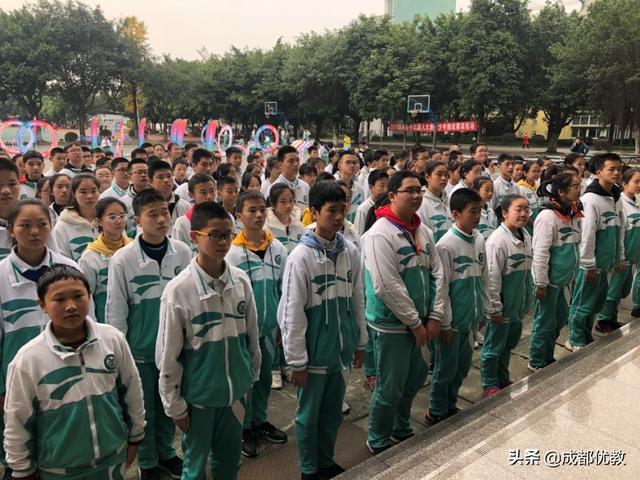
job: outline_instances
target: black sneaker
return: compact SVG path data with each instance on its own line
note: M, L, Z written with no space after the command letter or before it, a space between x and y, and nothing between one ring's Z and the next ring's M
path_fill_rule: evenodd
M323 468L319 468L318 472L318 476L323 479L331 479L345 472L345 469L334 463L334 464L328 467Z
M149 469L140 469L141 475L141 480L163 480L163 471L158 467L153 467Z
M447 418L448 417L443 417L427 413L426 417L425 415L425 420L428 426L433 426L439 423Z
M640 316L640 306L639 306L632 308L631 315L632 317L639 318Z
M258 454L258 444L257 439L255 433L251 430L245 430L243 431L241 452L245 457L250 458L256 457Z
M618 327L610 322L602 321L598 321L595 325L595 330L601 333L606 334L610 333L616 329Z
M321 480L317 473L311 474L309 474L301 473L301 480Z
M4 470L3 480L12 480L12 475L13 471L8 467L6 466L5 465Z
M459 408L455 407L454 408L448 411L447 418L452 416L460 412L461 410Z
M275 426L268 422L265 422L260 425L256 426L254 429L255 434L271 443L278 444L282 444L287 442L288 438L286 433L276 428Z
M368 440L367 439L366 444L366 445L371 454L376 455L390 448L393 445L387 445L383 447L374 447L369 444Z
M160 460L157 468L167 473L171 478L176 479L180 479L182 475L183 461L177 455L171 458L166 460Z

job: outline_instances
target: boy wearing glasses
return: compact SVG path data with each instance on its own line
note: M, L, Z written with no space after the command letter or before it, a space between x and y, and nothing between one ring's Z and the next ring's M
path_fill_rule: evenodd
M162 470L175 478L180 478L183 463L177 456L173 446L175 428L172 421L164 414L157 387L159 373L155 363L155 348L160 312L160 298L169 281L189 265L191 254L189 247L181 242L167 238L171 228L171 217L165 196L153 189L147 189L137 194L133 201L135 223L142 229L133 242L115 252L110 261L105 318L107 323L113 325L124 333L131 348L143 385L146 424L145 429L145 438L138 451L138 458L143 480L159 478Z
M111 187L107 189L100 195L100 199L110 197L114 197L120 199L126 195L129 187L129 172L128 168L129 162L125 157L118 157L111 161L111 168L113 175Z
M431 230L424 225L417 214L422 202L421 185L417 173L406 170L391 176L388 187L390 204L376 210L377 221L363 237L366 302L366 317L374 338L377 355L377 380L370 405L369 425L367 446L374 455L414 435L410 421L411 405L419 389L423 386L429 371L429 359L428 342L437 338L441 330L450 331L448 318L444 317L444 294L446 289L442 266Z
M244 272L224 261L234 236L232 223L223 207L213 201L195 205L191 218L191 241L197 245L198 253L186 269L170 282L162 295L160 321L156 351L156 363L160 371L159 391L166 413L184 434L183 443L185 465L182 480L198 480L205 477L205 469L210 453L214 478L224 480L235 479L239 468L244 417L248 393L253 383L259 379L261 359L256 306L250 280Z
M125 194L121 199L127 207L128 217L126 231L127 235L133 239L136 235L137 231L134 217L133 202L134 198L141 192L149 187L148 166L146 160L139 158L137 158L128 163L128 169L130 181L130 185Z
M242 454L248 457L255 457L258 453L258 439L263 439L271 443L279 444L287 442L287 435L267 421L267 406L272 383L271 367L276 349L277 318L277 307L281 296L282 278L287 255L287 248L269 232L263 229L266 219L266 201L260 192L245 192L239 196L236 210L238 219L244 227L234 239L226 260L231 265L238 267L248 275L254 292L258 316L258 328L262 362L259 381L253 385L251 397L247 405L242 442Z

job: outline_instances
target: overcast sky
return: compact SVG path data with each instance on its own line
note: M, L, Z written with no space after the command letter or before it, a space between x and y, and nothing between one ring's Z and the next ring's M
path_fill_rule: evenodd
M300 33L338 28L347 24L361 13L380 15L384 13L384 0L209 0L82 0L87 4L94 6L100 5L106 16L112 18L134 15L146 23L149 35L149 42L154 54L159 55L164 53L187 59L199 59L197 50L205 47L210 53L224 53L233 45L237 47L256 47L269 48L281 37L288 41L294 40ZM10 10L32 2L18 0L0 0L0 8Z

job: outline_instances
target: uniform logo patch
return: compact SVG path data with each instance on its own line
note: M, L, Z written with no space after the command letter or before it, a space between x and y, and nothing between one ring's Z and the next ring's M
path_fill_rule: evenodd
M115 362L115 358L113 354L108 354L104 359L104 366L108 372L114 372L116 369Z
M275 263L280 266L282 259L281 255L276 255L274 258Z
M176 276L180 273L181 269L181 267L179 266L177 266L174 271L174 273Z
M480 264L484 264L485 258L485 254L482 252L480 252L478 257L478 261Z
M237 312L241 315L245 315L246 303L244 300L237 304Z
M352 283L352 270L348 270L347 273L347 279L348 283Z

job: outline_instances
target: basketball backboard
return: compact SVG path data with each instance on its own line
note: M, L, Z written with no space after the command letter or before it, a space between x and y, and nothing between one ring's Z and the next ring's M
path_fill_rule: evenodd
M276 115L278 112L278 103L274 101L269 101L264 103L264 112L265 116Z
M430 95L409 95L407 98L407 112L412 114L423 113L430 113Z

